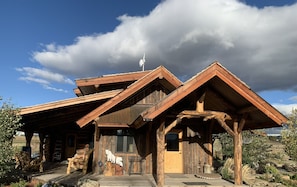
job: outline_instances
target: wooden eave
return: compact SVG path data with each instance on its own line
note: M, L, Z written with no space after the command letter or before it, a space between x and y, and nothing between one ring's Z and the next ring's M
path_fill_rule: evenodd
M80 90L79 88L76 88L73 90L76 96L78 97L83 96L83 95Z
M115 83L124 82L135 81L141 78L151 72L150 70L147 71L143 71L126 73L107 75L105 75L101 77L92 78L88 78L75 80L77 87L86 86L91 86L105 84Z
M159 67L149 73L141 78L137 81L132 84L126 89L119 94L103 104L92 111L77 121L77 124L81 127L85 126L86 125L90 122L115 106L121 102L125 100L131 96L136 93L150 83L157 79L166 79L174 88L174 89L178 87L183 83L165 68L163 66L159 66Z
M25 115L39 112L56 109L57 108L61 108L73 105L76 105L89 102L111 98L115 96L121 92L123 90L115 90L111 91L108 91L94 94L78 97L64 100L53 102L48 103L34 106L29 107L21 108L20 113L20 115Z
M111 90L116 89L124 89L134 82L141 78L142 77L148 74L151 71L147 70L149 71L144 71L125 73L115 74L100 76L102 77L91 78L79 79L75 81L77 86L78 91L76 89L75 92L77 96L82 95L86 95L98 92Z
M286 122L287 118L279 112L259 96L254 92L243 82L217 62L214 62L207 68L189 80L180 87L178 88L157 104L149 109L143 112L141 115L144 121L151 121L164 112L191 93L202 86L207 82L213 78L217 77L224 82L236 92L239 94L252 105L253 110L259 110L263 113L269 118L277 124L280 125Z

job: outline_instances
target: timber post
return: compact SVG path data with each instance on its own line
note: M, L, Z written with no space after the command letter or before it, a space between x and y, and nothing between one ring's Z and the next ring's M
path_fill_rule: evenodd
M95 173L99 173L99 164L98 166L99 159L99 146L100 134L100 130L98 126L98 120L95 120L93 124L94 124L94 129L95 127L94 134L94 146L92 167L92 171Z
M39 134L38 132L40 142L39 145L39 150L40 158L43 160L45 160L44 155L44 141L45 137L44 133L39 132Z
M235 185L242 185L243 181L242 176L242 131L246 121L247 115L247 113L245 113L241 119L239 123L238 122L236 119L233 124L234 137L233 135L234 143L234 175Z
M207 148L209 152L208 155L207 164L211 166L213 166L213 144L212 135L212 131L214 124L215 121L212 119L209 126L207 132L208 130L207 137Z
M165 145L165 119L162 119L159 127L156 132L157 146L157 163L156 182L158 187L160 187L164 186L165 181L164 170L164 163Z
M31 132L25 131L26 145L27 148L29 148L28 153L29 151L30 159L31 157L31 141L33 136L33 132Z
M236 120L233 125L234 129L234 137L233 135L234 143L234 175L235 185L242 185L242 133L238 131L238 123Z

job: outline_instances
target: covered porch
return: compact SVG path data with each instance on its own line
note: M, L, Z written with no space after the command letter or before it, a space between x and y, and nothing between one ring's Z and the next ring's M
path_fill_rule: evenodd
M72 173L69 175L65 175L64 170L66 166L58 167L54 170L49 170L43 174L32 175L31 181L35 183L43 183L58 184L70 187L79 185L88 184L94 186L106 187L115 186L137 186L158 187L152 174L138 175L111 176L107 176L91 173L84 175L80 172L77 171ZM216 187L235 187L234 183L220 178L214 174L214 177L206 179L202 177L196 176L192 174L165 174L164 181L164 187L178 187L183 186ZM245 185L239 185L242 186L247 186Z

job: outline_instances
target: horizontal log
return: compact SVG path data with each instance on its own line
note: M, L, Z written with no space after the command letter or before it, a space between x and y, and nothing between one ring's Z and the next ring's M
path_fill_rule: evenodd
M230 120L232 119L231 116L224 112L212 111L204 111L200 112L192 110L183 110L178 116L178 117L195 118L199 118L204 117L204 121L206 121L210 119L220 119L224 121L226 120Z

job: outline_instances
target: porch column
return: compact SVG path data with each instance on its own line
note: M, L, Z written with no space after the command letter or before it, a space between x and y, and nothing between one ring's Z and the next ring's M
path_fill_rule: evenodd
M94 125L95 130L94 133L94 145L93 158L92 169L94 173L99 173L99 164L98 166L99 158L99 147L100 133L100 129L99 129L97 120L95 120Z
M234 175L235 185L242 185L242 133L238 128L238 123L236 120L233 125L234 129L234 134L233 138L234 142Z
M39 141L40 139L39 147L39 151L40 157L42 160L46 160L42 157L44 157L44 141L45 137L44 133L39 132L38 135L39 133Z
M45 137L44 133L39 132L38 135L39 133L39 139L40 141L39 146L39 150L40 158L41 162L44 162L45 161L44 152L44 141ZM42 172L43 172L43 164L44 163L40 164L39 171Z
M213 147L212 136L212 132L213 126L215 121L213 120L212 120L208 128L207 133L207 143L208 155L207 164L211 166L212 168L213 162Z
M31 159L31 141L33 136L33 132L31 132L25 131L26 145L26 147L30 148L29 149L29 153Z
M156 182L158 187L164 186L165 181L164 174L164 162L165 144L165 119L162 119L159 127L156 132L157 146L157 162L156 179L157 179Z

